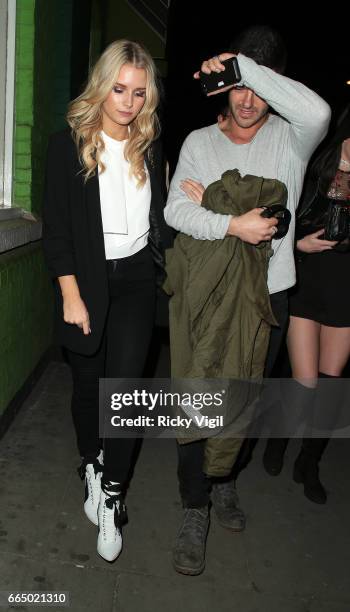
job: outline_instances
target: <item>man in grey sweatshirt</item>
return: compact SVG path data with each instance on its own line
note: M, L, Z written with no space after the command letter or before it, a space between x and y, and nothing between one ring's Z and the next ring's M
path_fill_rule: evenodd
M241 33L233 44L232 49L237 58L242 78L241 82L230 89L228 96L229 113L226 120L193 132L187 137L182 147L177 167L171 183L165 214L166 222L175 229L201 240L216 240L231 235L253 244L272 239L273 254L269 262L268 283L272 308L280 327L272 329L265 374L269 375L275 362L288 321L287 289L295 284L294 245L295 211L301 194L304 176L310 156L326 134L330 117L329 105L316 94L302 84L282 75L285 62L285 47L278 33L266 26L255 26ZM237 217L213 213L200 206L202 191L210 184L220 178L224 171L236 168L243 175L250 174L283 181L288 191L288 207L292 215L289 233L280 240L273 240L276 220L261 217L262 209L255 209ZM180 491L184 507L184 518L174 550L174 565L176 570L182 573L194 575L201 573L205 565L205 545L209 522L208 512L210 483L201 470L204 448L203 441L178 446ZM241 531L245 525L244 515L238 506L238 499L233 480L212 483L212 503L222 525L234 531ZM230 53L222 53L202 64L202 71L207 72L225 70L221 62L234 55Z

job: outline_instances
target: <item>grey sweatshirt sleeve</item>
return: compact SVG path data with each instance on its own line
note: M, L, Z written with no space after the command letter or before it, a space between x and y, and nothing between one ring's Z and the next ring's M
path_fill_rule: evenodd
M242 77L242 82L254 91L257 95L265 100L273 109L291 124L291 143L297 156L307 162L315 149L326 135L331 115L330 107L320 96L302 84L277 73L267 67L259 65L251 59L239 53L237 57Z
M204 240L224 239L232 216L213 213L188 199L185 193L180 187L180 182L188 178L201 182L199 170L196 167L195 159L191 151L191 145L192 135L190 134L186 139L181 150L176 170L171 182L167 203L164 212L165 219L168 225L197 239Z
M314 150L326 134L330 117L330 110L328 104L315 93L302 84L276 73L268 68L259 65L249 58L239 54L238 59L243 82L265 101L290 124L291 163L293 163L293 156L297 156L305 165ZM171 183L167 204L164 211L165 219L170 226L192 236L197 239L206 239L211 240L224 238L232 216L215 214L190 201L180 187L180 181L189 178L200 182L202 174L198 165L198 152L202 146L205 150L208 143L203 141L201 131L199 130L189 135L185 141L181 151L176 171Z

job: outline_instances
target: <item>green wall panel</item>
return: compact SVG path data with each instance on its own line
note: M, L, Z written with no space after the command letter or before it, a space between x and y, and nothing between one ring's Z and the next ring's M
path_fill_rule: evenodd
M65 126L64 118L70 97L70 63L72 28L72 0L17 0L16 31L16 91L15 136L14 193L15 204L27 210L40 214L42 199L43 178L45 163L45 153L49 134ZM23 153L30 156L26 159L22 158Z
M15 84L16 88L14 157L14 204L39 215L41 211L46 148L49 134L63 126L67 103L70 97L70 56L71 50L72 0L16 0L16 65ZM45 267L40 241L0 254L0 416L33 371L52 340L53 301L51 284Z
M40 241L8 252L0 256L0 364L0 415L29 376L45 351L51 343L53 310L52 287L46 272Z

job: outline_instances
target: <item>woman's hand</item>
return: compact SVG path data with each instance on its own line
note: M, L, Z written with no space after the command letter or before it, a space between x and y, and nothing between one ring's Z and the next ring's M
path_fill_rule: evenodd
M314 233L308 235L301 239L297 241L296 246L299 251L307 253L316 253L321 252L332 249L336 245L338 241L329 241L318 238L324 234L325 229L321 229Z
M204 186L200 183L191 179L188 179L181 181L180 186L182 190L186 193L187 197L196 203L201 204L202 200L203 194L205 190Z
M60 286L63 299L63 317L65 322L69 324L74 324L83 330L84 335L87 335L91 333L89 314L83 300L81 299L78 284L75 275L66 275L58 277L58 281Z
M82 299L78 295L73 297L65 297L63 301L63 313L64 321L67 323L76 325L83 330L84 335L87 335L91 333L89 315L85 305Z
M235 56L235 54L224 52L219 55L209 59L203 62L201 66L201 71L209 75L211 72L215 72L219 73L225 70L225 66L221 62ZM232 87L232 85L225 87L221 88L208 94L208 96L215 95L224 91L229 91ZM196 79L200 79L200 71L198 71L192 76Z

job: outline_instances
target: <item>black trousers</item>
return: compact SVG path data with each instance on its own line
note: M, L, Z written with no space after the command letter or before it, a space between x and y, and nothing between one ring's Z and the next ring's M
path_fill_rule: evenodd
M205 439L186 444L177 444L178 454L178 470L179 488L184 507L203 507L209 503L209 496L211 481L204 473L202 469L204 456L205 444ZM270 376L278 355L287 329L288 321L288 296L287 291L282 291L270 296L272 309L280 327L272 327L270 337L264 373L265 378ZM248 437L244 442L242 446L249 446L252 441ZM244 455L249 449L242 448ZM231 480L231 476L223 480Z
M72 415L77 437L78 449L82 457L96 457L102 445L104 450L104 467L103 480L110 480L125 484L129 474L131 460L136 443L135 439L121 438L108 438L101 441L99 437L99 377L116 378L136 378L142 376L152 335L155 311L155 270L150 248L146 247L130 257L106 262L109 282L110 304L101 345L95 354L88 356L66 351L73 375Z

